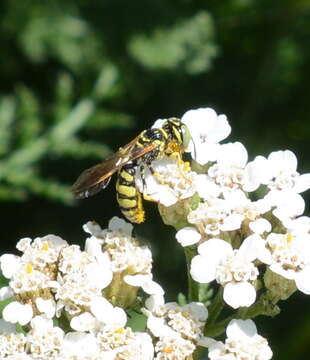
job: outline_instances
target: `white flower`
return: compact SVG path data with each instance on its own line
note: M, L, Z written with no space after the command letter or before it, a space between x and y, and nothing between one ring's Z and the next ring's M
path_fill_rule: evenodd
M240 359L257 360L269 360L272 356L272 352L266 339L257 334L257 330L255 324L252 320L232 320L228 325L226 331L227 338L225 342L215 341L209 346L209 351L208 356L210 360L236 360Z
M5 286L1 288L0 289L0 301L6 300L7 299L11 297L13 297L14 294L12 290L9 286Z
M114 273L123 271L129 268L133 274L143 273L144 274L150 274L152 266L152 255L150 249L145 246L141 246L137 240L131 236L132 225L125 222L124 220L114 217L110 222L111 229L106 230L102 230L98 238L98 228L96 228L96 233L91 233L92 229L89 226L86 231L92 234L92 239L87 244L87 252L100 259L104 263L103 257L99 257L100 252L104 254L104 257L108 257L111 269Z
M269 204L275 209L271 212L283 223L284 223L295 217L300 215L304 213L305 207L305 202L301 195L291 190L272 190L263 198L269 202Z
M11 288L15 294L21 294L29 292L33 292L50 288L51 284L50 283L52 279L51 274L41 269L36 268L32 263L27 263L21 262L19 268L15 273L11 279L9 283Z
M43 237L39 237L32 240L28 238L21 239L16 245L17 249L23 252L22 258L23 262L28 263L32 263L37 269L44 268L48 265L46 264L51 264L57 262L59 254L63 247L68 245L66 241L59 237L54 235L47 235Z
M49 318L53 318L55 315L56 307L56 303L54 299L52 298L48 299L44 299L40 297L37 297L35 301L37 308L40 312L41 313L46 315L48 319Z
M244 191L251 192L256 190L260 184L260 173L256 167L251 163L247 164L248 156L246 148L240 142L228 143L219 146L217 153L216 163L209 168L208 175L216 181L214 182L223 188L230 189L242 188Z
M225 115L217 115L213 109L209 108L200 108L195 110L189 110L182 116L181 121L188 127L191 137L191 141L188 150L191 154L192 158L196 160L199 164L203 165L210 161L215 161L219 145L217 144L231 133L231 128Z
M146 333L135 332L132 340L128 342L127 348L125 349L126 359L131 360L141 359L146 360L152 360L154 356L154 348L151 337ZM124 349L123 352L124 354Z
M140 167L138 168L136 182L137 186L146 199L161 203L162 204L167 207L172 205L181 200L188 198L194 194L196 190L195 187L195 178L197 174L191 171L189 163L181 161L175 157L170 157L152 161L152 167L155 173L153 175L149 168L145 166L144 169L144 182L142 181Z
M269 221L263 218L258 218L260 219L254 220L254 221L249 223L249 227L253 232L254 233L258 234L262 234L265 232L270 232L272 228L272 227Z
M124 277L124 281L128 284L135 287L140 287L144 290L143 291L150 295L163 295L164 291L162 287L154 281L152 279L152 275L150 274L145 275L139 274L135 275L125 275Z
M93 298L101 295L102 291L111 281L111 269L102 267L102 264L98 262L96 258L89 254L80 250L77 245L71 245L71 246L64 248L58 263L59 272L57 280L58 285L55 289L55 297L57 301L57 315L59 316L62 309L66 311L72 316L79 314L82 311L88 310Z
M108 228L111 232L119 232L124 234L125 235L132 236L133 226L131 223L127 222L123 219L119 218L115 216L109 221Z
M16 301L12 301L14 302L9 303L3 310L2 316L5 321L15 324L18 323L23 326L29 323L33 316L33 313L32 306L28 304L22 304Z
M279 190L292 190L293 192L300 193L305 191L310 188L310 173L305 174L301 175L297 172L297 159L295 155L292 151L287 150L283 151L279 151L273 152L268 156L269 174L270 174L268 181L266 183L270 189Z
M195 345L190 341L183 338L177 333L171 333L171 334L161 337L157 342L155 346L156 359L161 360L181 360L186 359L193 353L195 349Z
M59 359L69 360L78 359L86 359L95 360L99 359L100 349L97 340L94 335L88 333L80 332L70 332L65 335L59 355Z
M11 279L18 269L21 261L21 258L18 256L11 254L5 254L0 257L0 259L1 271L3 275L4 276L9 279Z
M87 252L95 256L100 264L112 271L112 275L124 272L123 281L128 284L136 288L141 287L148 295L163 295L164 292L161 286L152 280L152 254L149 248L143 246L131 236L132 229L132 225L125 222L124 220L115 217L109 222L109 231L100 231L100 227L93 228L93 224L89 223L83 227L93 236L87 239ZM102 272L97 273L102 277Z
M194 224L201 230L203 229L206 234L212 236L219 235L221 231L230 231L239 229L243 220L244 216L235 212L233 208L229 202L224 199L218 198L211 198L199 203L198 207L194 210L190 211L187 218L189 223Z
M191 355L194 351L197 345L205 346L205 338L203 335L203 329L208 316L208 311L202 303L194 302L181 306L173 302L165 304L163 296L152 296L145 302L146 308L142 309L143 313L148 317L147 323L147 327L150 331L158 340L155 346L156 359L181 360Z
M84 312L79 315L73 317L70 322L70 327L74 330L82 332L85 332L94 330L98 324L98 322L92 314L88 312Z
M215 183L214 179L209 176L205 174L198 174L195 178L195 187L197 192L200 197L200 198L208 200L208 199L212 198L216 198L222 193L222 189L219 185Z
M31 331L27 335L27 350L37 358L53 359L59 353L62 343L64 336L64 332L61 328L53 326L53 321L43 316L37 316L32 319L31 324Z
M5 276L10 278L9 287L1 288L1 297L15 296L20 301L19 305L15 302L10 304L5 311L8 321L15 323L25 324L29 322L33 316L33 312L40 312L45 314L51 318L55 315L56 305L53 296L52 290L58 284L55 280L57 275L57 264L60 252L67 246L67 242L57 236L52 235L49 235L32 240L29 238L23 238L17 244L17 248L24 253L19 257L8 254L1 256L1 269Z
M124 327L127 321L127 317L126 313L122 308L118 307L114 307L109 301L102 297L96 297L92 299L90 308L91 312L97 320L109 326L119 328Z
M147 327L155 337L159 337L161 339L168 338L181 337L190 341L195 344L203 339L203 328L208 316L208 311L202 303L197 302L193 302L183 306L181 306L173 302L164 304L163 296L152 296L145 302L146 308L141 309L148 318L147 323Z
M25 335L21 333L10 332L6 332L4 333L0 333L0 359L21 360L30 360L31 358L27 358L26 352L26 339Z
M154 356L154 347L152 343L152 338L147 333L133 332L130 327L122 328L111 328L106 326L97 333L96 338L100 348L100 353L103 355L102 360L109 360L122 359L135 360L139 359L144 360L152 360Z
M201 234L193 227L184 227L176 233L176 238L177 240L183 247L195 244L196 243L198 243L201 238Z
M298 289L306 294L310 294L310 232L302 233L294 233L279 234L273 233L269 234L266 240L267 248L269 249L271 256L269 264L270 270L290 280L294 280Z
M295 236L299 234L301 235L310 232L310 217L306 216L300 216L300 217L289 219L285 222L282 222L288 232L294 234Z
M243 241L239 250L233 250L232 246L224 240L218 239L211 239L205 242L198 247L198 255L192 259L190 272L194 280L201 283L208 283L215 280L224 287L224 292L223 296L226 303L235 308L252 305L255 301L256 297L256 291L252 283L258 277L258 270L253 262L258 256L258 245L256 239L249 237Z

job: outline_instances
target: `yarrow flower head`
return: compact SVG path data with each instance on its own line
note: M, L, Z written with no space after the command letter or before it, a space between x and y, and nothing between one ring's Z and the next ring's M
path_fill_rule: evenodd
M310 228L309 226L306 232L288 232L284 234L270 233L266 239L266 247L269 252L269 258L266 257L266 263L268 263L270 270L280 275L284 278L289 280L293 280L299 290L306 294L310 294Z
M123 359L134 360L138 359L153 360L154 349L150 335L145 333L135 332L127 327L117 327L106 325L92 332L72 331L66 333L59 327L53 325L52 321L43 316L35 316L29 325L30 330L26 336L13 330L2 332L0 331L0 355L1 359L9 359L13 360L22 359L32 360L39 359L64 360L90 360ZM5 324L0 324L2 329Z
M24 253L21 257L7 254L1 256L1 269L3 274L10 279L8 286L1 289L2 300L13 296L16 300L8 304L3 311L4 319L12 323L28 324L35 315L44 315L51 319L55 316L61 317L64 312L73 325L73 329L90 329L98 326L96 316L92 312L94 300L100 298L104 295L115 303L127 307L134 303L136 298L138 289L142 288L147 294L163 294L163 288L152 279L152 256L148 247L142 246L131 235L132 225L118 218L114 218L110 221L108 230L102 230L99 225L92 223L86 224L84 228L92 236L86 240L86 250L82 251L79 246L75 245L70 246L62 239L53 235L35 239L32 243L31 239L22 239L18 244L18 249Z
M151 296L146 302L146 306L142 311L147 317L147 327L155 338L157 338L157 342L155 348L156 355L158 359L183 359L187 356L191 355L195 349L197 345L204 346L204 342L203 329L207 320L208 312L206 308L202 303L194 302L181 306L174 302L168 303L164 303L164 298L161 296Z
M80 360L127 359L132 360L141 359L152 360L154 356L154 349L151 336L146 333L135 332L126 326L127 316L125 311L107 300L111 294L108 288L111 283L121 276L121 282L134 290L131 302L135 299L137 289L141 287L150 294L163 292L162 288L152 280L151 266L152 258L148 248L139 244L131 235L133 225L114 217L109 224L109 229L103 230L96 223L89 223L84 227L92 236L86 240L86 251L82 251L78 245L69 245L64 240L52 235L31 241L31 239L22 239L18 244L18 248L25 253L20 257L6 254L1 257L1 272L10 280L9 285L1 289L1 298L15 297L15 301L10 302L3 310L4 321L0 322L0 357L7 359L37 359L48 358L54 360ZM27 336L16 333L15 322L23 326L27 324ZM66 327L66 332L52 323L57 318L69 323ZM116 291L113 286L111 291Z
M67 242L59 237L52 235L48 235L42 238L37 238L33 241L28 238L21 239L17 244L17 248L24 253L20 257L9 254L5 254L0 257L1 267L2 274L10 279L8 295L14 295L17 301L9 304L4 310L4 318L14 323L27 324L35 314L44 314L50 317L54 316L56 309L56 305L53 292L56 282L57 274L57 264L62 249L67 246Z
M226 303L235 308L252 305L255 301L256 297L256 292L254 284L259 274L258 269L254 264L254 260L258 258L260 253L264 254L263 244L261 243L261 250L259 253L257 238L253 235L245 239L239 250L234 250L230 244L223 240L214 238L205 242L198 247L199 255L195 256L191 263L191 274L194 280L201 283L208 283L215 280L224 287L224 292L223 297Z
M152 277L152 255L149 248L140 244L131 234L132 230L132 225L125 222L124 220L114 217L110 221L108 230L103 230L96 224L89 222L84 226L84 230L92 235L86 240L86 251L99 257L108 259L113 274L113 278L109 287L105 290L105 294L108 298L125 307L130 305L136 299L137 290L141 287L148 295L157 294L163 294L164 292L160 285L155 282Z
M139 189L146 199L162 204L168 207L184 199L191 197L196 192L195 181L196 173L192 171L188 162L184 162L176 157L171 157L158 160L152 161L152 167L156 174L152 173L149 168L145 168L144 181L142 182L140 171L138 172L137 185Z
M272 358L272 352L268 344L267 340L258 334L255 324L252 320L232 320L228 325L226 331L227 338L224 343L219 341L215 341L211 339L210 343L208 356L210 360L224 360L228 359L233 360L243 359L256 360L268 360Z
M219 148L219 142L226 138L231 133L231 128L225 115L217 115L213 109L209 108L201 108L193 110L189 110L182 116L181 120L188 128L191 136L191 140L188 150L192 156L199 164L204 165L211 161L215 161L217 157L217 153Z

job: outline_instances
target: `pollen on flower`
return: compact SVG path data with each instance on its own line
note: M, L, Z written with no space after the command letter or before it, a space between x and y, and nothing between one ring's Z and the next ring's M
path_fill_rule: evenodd
M217 266L216 271L216 279L220 284L224 285L229 282L234 281L238 282L243 281L251 281L256 280L258 274L258 270L252 262L246 259L237 256L238 252L236 250L235 253L222 260Z
M194 302L181 306L174 302L163 304L163 297L153 297L151 296L146 304L146 308L142 309L143 313L148 317L147 326L150 331L158 340L155 346L155 350L157 354L157 359L183 359L192 354L200 340L203 339L203 329L208 315L208 311L202 303Z
M293 235L290 233L288 233L286 237L287 242L290 243L293 241Z
M33 271L33 265L31 263L27 263L25 269L27 274L31 274Z
M271 233L267 238L267 245L270 250L272 258L272 262L270 266L270 269L285 277L289 279L295 279L298 273L303 271L304 269L308 268L310 261L308 254L309 245L308 244L310 238L304 235L299 236L295 236L290 232L286 234L279 234Z
M173 352L173 348L171 347L166 347L162 349L163 352L167 354L171 354Z
M44 242L42 248L43 251L48 251L49 249L49 244L46 242Z

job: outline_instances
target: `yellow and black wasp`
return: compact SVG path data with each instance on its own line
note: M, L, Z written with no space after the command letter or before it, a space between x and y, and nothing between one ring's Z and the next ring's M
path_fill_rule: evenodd
M114 173L118 171L118 176L116 184L117 200L121 211L126 218L131 222L136 223L140 223L144 221L145 217L141 194L137 188L135 178L138 167L140 167L142 180L143 183L144 166L148 166L153 174L152 161L176 154L180 157L190 140L190 136L187 127L177 118L169 118L163 122L162 126L157 128L150 128L143 131L134 139L111 156L102 162L84 171L77 179L72 188L73 194L78 198L87 198L95 194L106 187Z

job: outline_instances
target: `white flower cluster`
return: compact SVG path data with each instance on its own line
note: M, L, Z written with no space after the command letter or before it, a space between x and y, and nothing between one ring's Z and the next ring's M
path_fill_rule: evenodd
M225 343L211 339L209 339L209 353L208 355L210 360L237 360L241 359L254 360L268 360L272 358L272 352L265 338L257 334L256 326L252 320L232 320L228 325L226 331L227 337Z
M125 359L133 360L140 359L150 360L153 359L154 348L151 337L147 333L133 332L129 327L122 327L121 323L103 323L94 331L89 332L75 331L71 331L66 333L59 327L53 325L53 321L44 316L36 316L31 320L30 327L30 331L26 334L18 333L5 322L0 323L0 358L14 360L40 360L44 359L55 360L102 360ZM125 312L123 317L126 323ZM106 311L114 309L109 309L105 308ZM110 315L108 311L106 315Z
M189 360L196 356L197 347L208 347L209 360L269 360L273 356L266 339L258 334L253 320L231 320L227 327L225 343L203 336L215 323L218 313L207 322L208 311L203 303L191 302L182 306L173 302L164 303L163 288L153 280L151 250L140 244L132 235L133 226L114 216L105 230L92 221L83 226L88 236L83 251L76 245L70 245L58 236L50 235L34 239L24 238L18 242L17 249L22 252L21 256L6 254L0 257L1 272L10 282L0 289L0 301L12 299L4 308L0 322L0 359L29 360L35 359L72 360ZM152 165L154 172L145 167L145 181L137 174L137 186L145 198L159 203L161 212L179 229L175 238L184 247L195 245L197 252L188 265L192 279L200 283L216 282L223 290L223 300L234 309L255 304L257 288L272 296L273 306L280 299L288 298L296 289L310 295L310 218L303 215L305 204L300 193L310 188L310 173L301 175L297 171L297 157L289 150L273 152L268 157L258 156L249 162L246 148L239 142L220 144L230 133L231 129L225 115L217 115L213 109L202 108L186 112L181 119L191 133L191 140L187 149L193 160L192 164L182 161L178 155L154 161ZM145 331L138 332L128 326L126 310L138 305L137 294L140 289L149 296L140 310L146 319ZM230 316L222 324L229 322Z
M194 302L181 306L173 302L165 304L162 296L151 296L146 302L146 308L142 309L147 318L147 326L152 335L158 339L155 348L155 359L163 360L186 359L192 355L197 346L206 346L207 339L203 335L203 331L208 315L208 311L202 303Z
M163 289L152 278L152 258L150 250L145 246L141 246L131 235L132 225L116 217L110 220L109 229L103 230L96 223L87 223L83 228L92 235L86 240L85 252L76 245L71 245L57 236L50 235L32 240L28 238L19 241L17 247L23 254L19 256L7 254L1 256L1 270L4 276L10 280L8 286L1 288L0 293L1 299L14 298L3 310L3 319L0 325L0 358L41 359L122 359L153 359L153 345L151 337L145 333L136 333L126 326L127 320L126 312L120 307L113 306L111 302L129 305L125 300L134 301L137 291L140 287L149 295L163 295ZM25 335L17 332L11 324L28 325L29 332ZM70 331L66 333L59 327L53 325L53 320L66 326Z
M71 327L76 330L81 330L80 318L92 309L94 300L103 296L106 290L108 299L111 287L113 292L116 281L119 288L123 282L134 292L130 296L134 296L140 286L148 295L163 294L163 290L157 283L152 280L152 258L150 250L146 247L140 245L131 235L132 225L116 217L110 220L109 229L103 230L97 224L89 223L83 227L92 236L86 240L85 252L76 245L69 246L67 242L56 236L50 235L32 240L28 238L22 239L17 244L17 249L23 252L22 256L7 254L1 256L1 269L4 276L10 279L9 286L2 288L0 292L2 300L14 296L16 300L8 304L3 311L3 316L6 321L23 325L29 323L33 316L44 315L51 319L55 316L59 318L64 310L71 323ZM87 329L96 322L87 318ZM114 292L114 301L118 294Z
M305 203L300 193L310 188L310 173L301 175L297 171L297 159L293 152L288 150L272 152L268 157L258 156L249 162L246 148L239 142L219 144L230 134L231 129L225 115L218 115L211 107L187 111L181 119L191 133L191 141L187 150L196 164L197 173L176 157L154 161L154 168L159 177L147 176L145 188L141 188L145 195L160 203L168 212L171 205L178 205L177 216L182 212L182 200L192 197L195 192L199 199L195 206L184 210L188 225L178 231L176 237L181 246L197 245L198 255L192 259L191 274L194 280L201 283L208 283L214 280L224 287L224 301L234 308L252 305L256 299L256 282L260 274L257 266L263 263L270 270L289 280L293 280L300 291L310 295L310 219L303 215Z

